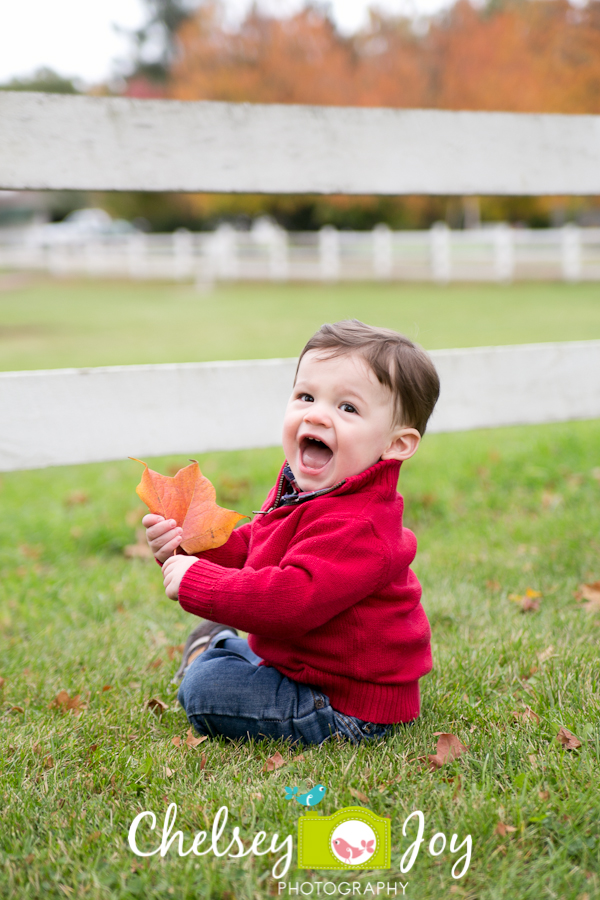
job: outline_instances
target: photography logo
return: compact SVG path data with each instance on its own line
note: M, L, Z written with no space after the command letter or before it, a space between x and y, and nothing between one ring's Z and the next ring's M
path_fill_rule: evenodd
M309 811L298 819L298 864L300 868L329 870L383 869L391 867L391 821L359 806L344 808L328 816L323 816L315 811Z

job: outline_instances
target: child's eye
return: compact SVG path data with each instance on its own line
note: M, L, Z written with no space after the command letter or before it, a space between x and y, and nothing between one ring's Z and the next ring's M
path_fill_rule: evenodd
M299 395L298 399L305 402L314 402L314 400L313 396L307 393L303 393Z
M343 403L340 408L344 411L346 412L353 413L357 413L356 409L352 404L348 403Z

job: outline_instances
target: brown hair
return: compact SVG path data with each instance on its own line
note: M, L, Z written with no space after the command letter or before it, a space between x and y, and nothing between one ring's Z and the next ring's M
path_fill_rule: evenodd
M365 359L380 383L391 391L394 401L394 411L393 424L414 427L422 435L439 396L440 387L438 374L428 354L420 347L403 335L389 329L372 327L354 319L341 321L333 324L325 323L309 340L299 356L298 368L304 355L310 350L325 350L328 357L358 353Z

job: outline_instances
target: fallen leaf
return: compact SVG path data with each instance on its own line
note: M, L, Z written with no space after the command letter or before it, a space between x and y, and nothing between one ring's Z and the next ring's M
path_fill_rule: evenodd
M501 588L501 583L496 580L488 580L486 583L486 587L491 591L499 591Z
M538 794L539 799L543 801L547 801L548 800L550 796L550 792L547 790L540 790L539 789Z
M522 601L521 606L521 612L534 612L539 610L540 606L540 600L536 598L525 596Z
M85 491L79 490L72 491L66 496L64 501L66 506L70 507L76 505L80 505L87 504L90 499L89 495Z
M153 555L147 542L145 533L145 529L138 529L136 532L136 543L134 544L126 545L123 549L124 556L131 559L137 558L142 559L152 559Z
M0 689L4 687L5 683L6 683L4 678L2 677L0 677Z
M431 754L427 756L431 769L438 769L448 762L460 756L466 752L467 748L458 738L456 735L448 733L434 733L438 738L436 749L436 754Z
M164 769L164 775L168 778L172 777L174 775L174 771L172 770L167 766L165 766Z
M273 755L266 760L262 770L265 772L273 771L285 765L287 763L278 750Z
M9 712L24 713L24 708L20 706L16 705L11 707L10 706Z
M219 547L227 541L236 523L245 516L231 510L221 508L215 503L216 492L212 484L201 472L197 462L179 470L174 477L164 476L149 469L145 462L137 460L145 466L141 481L136 490L140 498L148 507L151 513L163 516L167 519L174 519L183 530L181 547L187 554L194 554L209 549Z
M82 702L79 694L71 697L66 690L61 690L49 704L49 708L58 708L64 711L73 711L75 715L79 715L87 705Z
M181 737L177 735L171 739L171 743L176 747L179 747L181 744Z
M529 754L528 757L531 764L533 768L537 768L537 758L535 754Z
M587 601L583 608L588 611L595 612L600 610L600 580L593 583L585 583L580 585L576 597Z
M181 644L167 647L167 653L170 660L171 660L183 652L185 644Z
M145 705L146 708L152 710L156 714L160 716L168 709L168 704L161 700L157 698L150 698Z
M302 752L295 757L290 761L293 763L300 762L305 760L305 756Z
M518 830L514 827L506 824L500 821L496 826L495 833L503 837L508 833L513 833Z
M47 768L53 768L54 766L53 756L49 755L45 757L44 762L44 766Z
M512 711L512 716L516 719L520 721L525 722L530 721L538 724L540 720L538 715L528 706L525 710L517 711Z
M577 749L582 746L582 742L573 734L563 727L561 727L557 735L557 741L567 750L572 750Z
M152 669L156 669L160 667L163 663L163 661L160 657L156 659L149 663L147 668Z
M538 590L533 589L528 587L526 590L525 595L526 597L531 599L538 598L542 597L542 593Z
M207 762L207 758L206 754L203 753L200 759L200 770L203 770L205 767Z
M192 749L208 739L207 735L196 737L194 736L191 727L188 731L185 743Z
M102 692L106 692L112 690L112 686L107 684L103 686L101 690Z
M369 803L369 799L366 794L356 789L349 787L349 791L352 796L359 800L363 803Z

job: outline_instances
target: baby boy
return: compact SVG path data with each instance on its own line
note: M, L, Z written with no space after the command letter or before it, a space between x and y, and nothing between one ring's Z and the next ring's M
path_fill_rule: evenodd
M415 454L439 394L439 378L428 355L404 336L353 320L324 325L304 346L283 424L283 446L286 462L255 521L235 529L224 546L194 556L172 555L182 539L175 522L152 514L144 517L149 545L162 566L166 593L186 610L206 620L189 637L184 654L179 700L198 733L236 738L282 738L305 744L320 743L336 734L355 742L384 736L394 724L410 722L420 714L419 679L431 669L430 628L420 601L421 588L410 566L416 554L416 537L402 525L403 500L396 490L401 463ZM238 636L237 628L250 634L247 641Z

